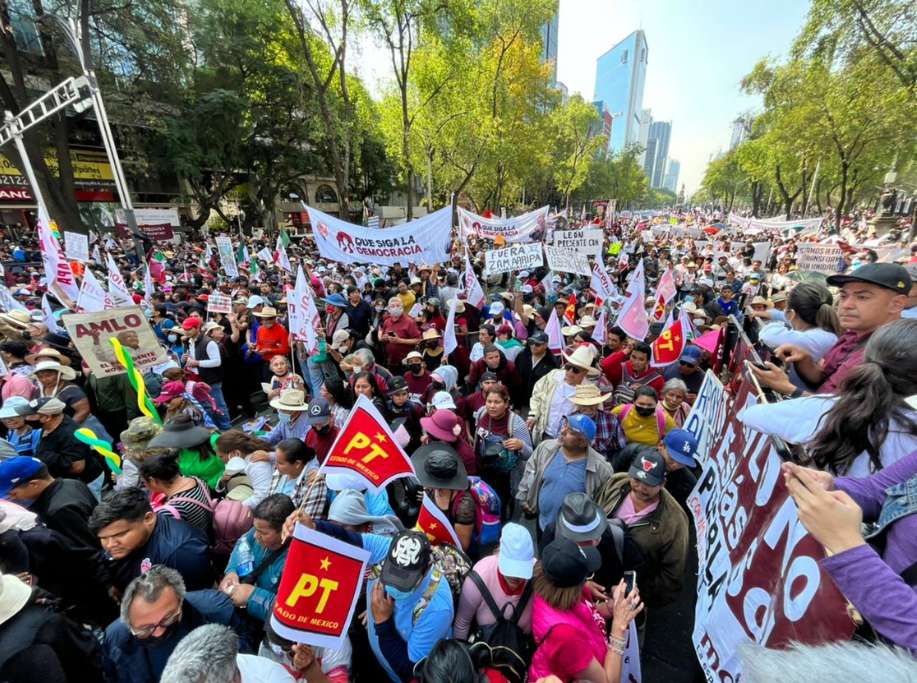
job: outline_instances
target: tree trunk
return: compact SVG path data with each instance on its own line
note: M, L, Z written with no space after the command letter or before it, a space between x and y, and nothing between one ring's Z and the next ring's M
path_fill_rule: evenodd
M848 201L847 193L847 189L849 169L849 164L842 158L841 166L840 195L835 214L835 231L839 233L842 217L845 212Z

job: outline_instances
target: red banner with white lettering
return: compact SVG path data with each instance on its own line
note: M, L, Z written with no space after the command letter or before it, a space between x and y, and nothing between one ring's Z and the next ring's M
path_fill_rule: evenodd
M450 544L461 549L461 543L452 525L444 513L438 508L433 500L425 493L416 524L416 528L426 534L432 545Z
M726 418L714 441L698 482L687 501L697 532L699 571L693 640L701 666L709 682L737 681L742 671L738 646L749 643L777 649L786 648L793 641L812 644L849 639L855 628L846 611L846 600L817 562L826 552L799 521L795 503L789 495L780 472L781 460L768 436L746 428L735 416L742 408L757 402L750 380L742 379L726 407Z
M369 399L364 396L359 396L340 433L331 448L321 470L326 473L359 475L373 491L378 492L392 481L415 474L411 461L395 439L387 423Z
M364 574L370 555L369 551L349 544L310 528L297 524L289 548L271 616L271 626L280 636L296 642L335 649L341 646L346 636L363 582Z

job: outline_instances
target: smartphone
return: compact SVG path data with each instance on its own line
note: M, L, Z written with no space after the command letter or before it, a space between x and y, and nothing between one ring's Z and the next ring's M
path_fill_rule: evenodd
M636 586L637 576L635 571L625 571L623 574L623 579L625 583L625 597L629 595L633 590Z
M760 370L767 370L768 368L763 362L759 361L749 361L751 365Z

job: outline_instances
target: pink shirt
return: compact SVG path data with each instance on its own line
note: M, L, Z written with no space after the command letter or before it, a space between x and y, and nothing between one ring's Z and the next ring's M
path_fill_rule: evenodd
M658 505L658 500L637 512L634 507L632 496L629 493L624 499L614 514L615 517L622 520L629 526L644 518L654 511Z
M491 611L483 599L477 586L471 578L465 578L454 622L454 637L463 640L468 638L473 623L482 626L493 625L496 621ZM504 615L508 620L514 614L514 610L522 595L507 595L502 589L498 576L498 555L490 555L480 560L473 568L483 581L498 607L504 607ZM518 622L523 631L530 633L534 595L530 597ZM506 603L513 604L513 609L506 607Z
M13 396L19 396L27 400L31 400L35 392L35 388L31 381L25 376L14 373L10 373L6 378L2 388L2 398L4 401Z
M534 607L532 621L532 633L538 646L533 657L529 672L529 680L535 680L553 674L565 682L575 680L578 673L587 668L594 658L603 667L607 651L607 645L603 619L583 594L583 600L568 611L560 611L551 606L538 594L534 595Z

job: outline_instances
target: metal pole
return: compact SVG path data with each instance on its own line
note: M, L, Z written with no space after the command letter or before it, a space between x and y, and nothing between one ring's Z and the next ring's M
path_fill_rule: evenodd
M816 182L819 172L820 164L820 160L816 163L816 168L813 175L810 191L805 200L802 212L802 218L805 218L811 197L815 190L815 186Z
M26 175L31 187L39 213L48 214L46 205L32 165L24 145L23 138L20 132L14 132L12 137L19 155ZM14 117L12 112L6 110L5 115L6 122L10 122Z

